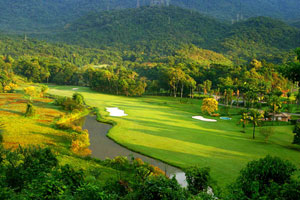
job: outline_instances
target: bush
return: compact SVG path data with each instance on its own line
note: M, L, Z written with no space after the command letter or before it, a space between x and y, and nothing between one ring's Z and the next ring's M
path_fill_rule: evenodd
M295 133L294 137L293 144L297 144L300 145L300 123L297 123L295 126L295 127L293 131L294 135Z
M163 176L154 177L150 176L146 180L143 185L141 185L139 189L133 194L131 199L148 200L185 200L186 198L184 191L177 182L175 178L169 179L167 177Z
M76 102L76 104L80 105L84 105L85 103L85 101L83 95L79 93L74 93L72 97L72 100Z
M64 110L69 111L79 110L80 111L84 109L84 105L80 96L81 95L76 95L74 98L74 95L72 100L72 98L62 97L57 97L54 102L54 104L58 106L62 106Z
M229 187L229 194L227 195L227 199L237 199L235 200L244 199L273 199L277 198L280 199L280 193L284 187L292 181L291 177L296 170L296 168L293 164L288 161L285 161L277 157L266 156L265 158L255 161L249 162L246 168L242 169L239 176L234 184Z
M82 186L84 181L83 177L83 173L81 170L77 171L72 168L68 165L63 166L59 166L57 158L49 148L43 149L36 147L32 147L28 148L20 148L15 151L0 150L0 199L74 199L73 197L77 190ZM62 198L67 196L70 198Z
M208 186L212 183L212 180L210 174L210 168L206 167L205 168L201 168L194 166L195 167L191 167L185 170L186 179L188 184L188 187L187 187L190 192L195 195L202 192L207 190Z
M35 110L32 103L28 102L30 103L27 103L27 106L25 114L26 117L31 117L35 115Z

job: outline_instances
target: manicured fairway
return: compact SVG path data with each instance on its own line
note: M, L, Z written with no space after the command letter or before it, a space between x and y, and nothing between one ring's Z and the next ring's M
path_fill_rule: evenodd
M192 165L207 166L211 167L213 178L222 186L231 182L238 174L241 168L245 167L246 163L252 160L261 158L268 154L281 157L291 161L300 167L300 148L291 144L293 136L292 133L292 126L286 126L276 127L276 133L267 145L257 131L257 138L253 141L251 127L248 128L246 134L239 132L243 129L237 123L239 119L236 115L231 121L221 120L217 117L217 123L199 121L191 118L192 116L201 115L200 104L200 100L193 100L186 103L180 103L179 99L167 97L148 97L134 98L102 94L92 91L88 88L80 87L77 91L84 95L88 104L100 108L102 114L109 119L114 120L118 124L109 132L109 136L119 143L126 146L131 149L164 161L182 168ZM50 86L52 94L70 96L74 93L71 86ZM123 110L129 116L121 118L108 117L104 107L118 107Z

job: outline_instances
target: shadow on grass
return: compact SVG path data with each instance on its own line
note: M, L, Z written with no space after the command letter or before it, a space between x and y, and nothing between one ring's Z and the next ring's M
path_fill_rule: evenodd
M24 113L22 112L17 111L13 110L6 109L2 108L0 108L0 111L8 112L19 115L24 115Z
M57 135L45 133L37 132L32 132L32 134L36 134L41 135L45 137L50 139L50 140L54 142L55 146L59 146L64 147L64 148L69 150L69 149L71 145L71 137L70 137L63 135ZM45 144L47 144L46 142Z

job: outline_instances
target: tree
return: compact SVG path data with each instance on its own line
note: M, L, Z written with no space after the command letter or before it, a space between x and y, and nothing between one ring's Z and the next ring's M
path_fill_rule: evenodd
M209 93L210 95L212 84L213 83L209 80L207 80L203 82L203 86L204 94Z
M253 139L255 139L255 133L256 125L257 127L264 116L263 112L258 111L258 110L253 109L251 110L250 111L250 119L249 117L251 124L252 122L253 128Z
M273 114L273 121L275 121L275 113L276 113L280 110L282 103L279 97L275 95L273 95L272 97L271 95L271 99L270 97L268 103Z
M246 131L245 130L246 126L249 122L249 120L248 111L244 110L241 112L241 117L240 122L242 123L243 129L244 134Z
M210 168L206 167L205 168L201 168L196 166L192 166L194 167L187 168L185 171L186 180L188 184L188 187L187 187L190 192L195 195L207 190L209 185L213 182L212 181L210 174Z
M24 91L25 93L29 99L29 101L31 101L33 96L34 97L35 97L37 93L36 88L34 86L30 86L24 89Z
M42 85L41 90L40 96L43 97L44 97L44 96L48 91L49 90L48 86L44 85Z
M291 196L299 196L299 192L294 185L298 185L293 183L292 178L293 173L296 171L296 167L293 164L278 157L272 157L268 155L266 157L256 161L252 161L248 163L246 167L240 171L240 175L233 184L229 187L229 193L226 198L231 200L250 199L286 199L281 197L281 195L286 195L286 192L282 192L284 188L288 190L288 186L291 187L289 190L291 192Z
M177 182L176 178L169 179L164 176L148 176L146 180L144 182L138 189L136 193L133 198L129 198L131 199L150 200L180 200L186 199L183 190Z
M76 92L76 93L73 94L72 99L72 100L76 102L77 105L84 105L85 103L84 96L81 94Z
M202 112L206 112L210 115L214 112L218 110L218 102L213 98L207 98L203 99L203 100L201 108Z
M294 128L293 133L295 134L294 137L293 144L297 144L300 145L300 123L299 122L297 123L296 124Z
M297 59L300 63L300 47L299 47L295 49L295 52L297 56Z
M28 101L26 110L25 115L27 117L31 117L35 115L35 110L32 103L30 101L29 103Z

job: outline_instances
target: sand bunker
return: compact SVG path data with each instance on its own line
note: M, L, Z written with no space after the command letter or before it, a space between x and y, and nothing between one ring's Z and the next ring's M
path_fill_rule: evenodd
M194 116L191 118L195 119L208 122L217 122L217 120L212 119L208 119L201 116Z
M78 90L80 88L72 88L72 90Z
M110 116L120 117L125 116L127 116L124 111L117 108L118 107L114 107L112 108L108 107L107 106L106 111L110 113Z

